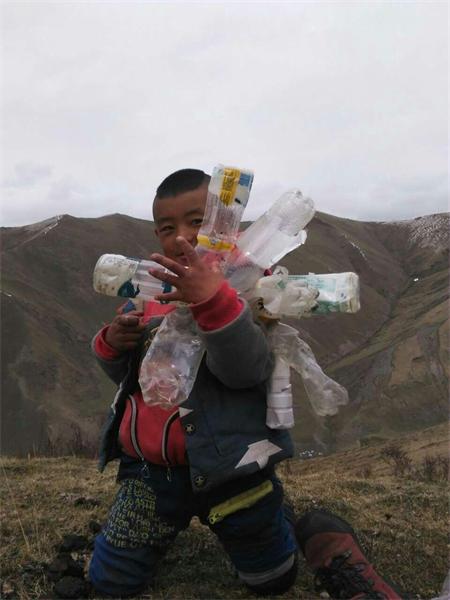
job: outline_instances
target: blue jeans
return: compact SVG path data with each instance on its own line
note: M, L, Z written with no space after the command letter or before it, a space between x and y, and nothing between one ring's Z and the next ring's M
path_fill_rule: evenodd
M187 528L192 517L196 516L216 534L243 582L255 589L277 579L294 568L297 546L291 526L284 513L282 485L272 471L268 469L247 477L229 482L207 493L193 493L187 467L174 467L169 473L165 467L147 464L143 470L140 462L140 476L123 479L106 524L101 534L96 538L94 552L90 566L90 578L97 591L112 596L131 596L142 592L152 581L159 561L180 531Z

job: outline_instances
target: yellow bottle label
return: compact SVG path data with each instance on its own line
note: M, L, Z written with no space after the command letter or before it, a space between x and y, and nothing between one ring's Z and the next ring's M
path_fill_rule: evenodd
M197 241L198 245L211 250L222 251L231 251L235 245L233 243L218 239L211 238L205 235L201 234L197 236Z
M224 205L229 206L233 203L236 195L236 190L240 180L241 172L239 169L226 167L224 171L223 179L220 192L219 197L221 201Z

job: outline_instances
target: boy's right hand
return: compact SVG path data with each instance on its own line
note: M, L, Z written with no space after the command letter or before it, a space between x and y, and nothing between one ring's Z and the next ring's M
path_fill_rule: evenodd
M105 333L105 340L111 347L120 352L128 351L134 349L137 345L145 327L142 321L143 312L132 311L128 313L116 316L111 323Z

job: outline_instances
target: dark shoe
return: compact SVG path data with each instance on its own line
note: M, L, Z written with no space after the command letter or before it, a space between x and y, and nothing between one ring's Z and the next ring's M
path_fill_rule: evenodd
M307 513L296 522L295 529L296 537L308 565L315 573L315 580L316 590L326 590L333 599L348 599L401 600L400 595L378 575L363 553L358 543L355 533L350 525L344 520L325 510L315 509Z

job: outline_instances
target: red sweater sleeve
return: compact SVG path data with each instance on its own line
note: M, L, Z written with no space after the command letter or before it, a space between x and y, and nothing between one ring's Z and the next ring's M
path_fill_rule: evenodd
M115 349L110 346L106 341L105 336L109 325L107 325L99 331L94 340L94 349L96 354L101 358L105 360L114 360L118 358L121 353Z
M238 298L236 290L230 286L225 280L215 294L208 299L200 303L191 305L190 306L193 315L200 328L205 331L209 331L222 328L237 318L242 311L244 306L243 302Z

